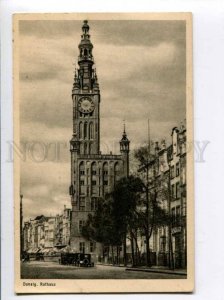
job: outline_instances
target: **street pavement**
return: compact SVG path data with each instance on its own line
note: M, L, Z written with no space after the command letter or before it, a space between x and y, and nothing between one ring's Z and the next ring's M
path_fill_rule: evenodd
M32 261L30 262L25 262L21 263L21 278L24 279L182 279L186 278L186 276L175 274L153 273L149 272L127 271L125 267L98 265L89 268L63 265L58 264L58 262L46 262Z

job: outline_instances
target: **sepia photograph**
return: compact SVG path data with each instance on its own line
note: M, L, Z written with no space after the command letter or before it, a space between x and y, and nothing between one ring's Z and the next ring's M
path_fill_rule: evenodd
M120 13L72 14L14 14L14 141L11 145L14 155L15 239L15 293L69 293L142 292L191 292L194 288L194 195L193 145L192 64L192 13Z

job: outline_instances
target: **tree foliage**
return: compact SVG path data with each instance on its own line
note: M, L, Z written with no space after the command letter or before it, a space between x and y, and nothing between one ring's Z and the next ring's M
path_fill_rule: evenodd
M89 214L86 222L82 229L82 233L84 237L90 240L94 240L108 246L109 245L119 245L121 242L116 234L116 226L115 221L112 214L112 204L109 198L105 199L101 198L98 201L97 208L94 214Z
M166 226L169 222L169 216L166 210L162 209L160 204L157 188L149 189L149 184L141 179L140 176L132 176L124 177L117 181L112 192L106 195L104 199L99 199L97 208L94 214L89 214L88 218L85 225L82 230L83 236L90 240L94 240L101 243L106 246L119 246L123 244L124 248L124 256L126 256L126 239L129 238L131 242L133 264L138 264L140 259L138 244L138 236L140 235L145 236L147 257L147 265L150 266L150 257L149 240L152 234L153 230L160 226ZM150 161L155 158L149 153L149 147L145 146L135 151L134 155L143 169L149 171Z
M143 183L140 178L132 176L128 176L130 177L120 179L115 186L114 190L111 194L113 206L113 213L115 222L119 228L119 232L126 232L127 228L131 228L135 225L134 221L136 213L136 209L141 198L141 194L143 193L144 187Z

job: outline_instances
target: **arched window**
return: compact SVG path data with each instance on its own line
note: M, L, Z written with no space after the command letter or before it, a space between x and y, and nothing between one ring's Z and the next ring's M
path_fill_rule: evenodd
M85 175L85 166L83 161L82 161L79 166L79 172L80 176L83 175Z
M106 161L103 165L103 185L107 186L108 184L108 164Z
M93 162L91 166L91 181L92 193L93 195L97 194L97 176L96 178L97 172L97 166L96 162Z
M93 162L91 166L91 174L92 176L96 175L97 165L96 167L96 162Z
M115 182L118 181L119 177L119 166L118 162L116 162L114 168L114 178Z
M85 122L84 125L84 139L88 138L87 137L87 122Z
M84 154L87 154L87 145L88 144L84 143Z
M92 121L89 125L89 138L92 139L93 139L93 125Z
M83 125L81 121L79 124L79 138L82 139L83 137Z
M92 154L92 143L89 143L89 154Z
M85 181L84 177L85 173L85 165L83 161L79 164L79 188L80 194L84 194L85 192L85 185L84 187Z
M83 143L80 143L80 153L83 154L84 150Z
M88 50L86 49L84 49L84 56L87 56L88 54Z

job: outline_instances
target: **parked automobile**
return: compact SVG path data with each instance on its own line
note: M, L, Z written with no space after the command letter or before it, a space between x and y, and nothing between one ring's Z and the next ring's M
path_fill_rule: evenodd
M83 267L92 267L94 266L94 262L91 261L91 254L79 253L61 253L61 256L59 260L59 263L65 265L73 265Z

